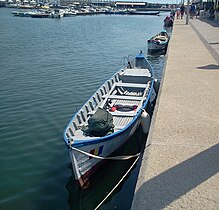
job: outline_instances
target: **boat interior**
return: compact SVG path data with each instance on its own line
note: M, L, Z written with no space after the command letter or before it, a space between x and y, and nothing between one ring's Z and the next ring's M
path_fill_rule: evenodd
M119 131L130 123L137 112L141 109L142 105L146 99L150 89L151 85L151 72L147 69L136 68L132 69L127 68L122 70L117 73L109 80L105 82L85 104L74 117L70 123L66 131L66 136L71 139L82 140L91 139L92 137L85 135L82 128L88 125L88 119L97 111L98 107L102 108L110 112L113 116L114 132Z
M168 34L164 32L162 32L158 34L152 38L154 40L167 41L169 38Z
M168 38L168 37L159 35L155 37L155 41L156 40L166 41Z

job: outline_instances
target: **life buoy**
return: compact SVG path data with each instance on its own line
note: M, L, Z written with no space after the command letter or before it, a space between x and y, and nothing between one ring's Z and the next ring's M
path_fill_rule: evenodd
M112 112L119 111L123 112L136 111L136 110L138 106L136 105L116 105L112 107L111 107L110 111Z

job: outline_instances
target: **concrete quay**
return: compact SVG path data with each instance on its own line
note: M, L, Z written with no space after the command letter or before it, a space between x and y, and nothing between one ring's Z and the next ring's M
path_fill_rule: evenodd
M175 20L173 30L167 53L167 58L160 89L145 150L142 159L141 166L137 182L131 210L185 209L188 210L192 209L209 210L219 210L219 99L219 24L200 19L194 19L190 20L187 26L185 19Z

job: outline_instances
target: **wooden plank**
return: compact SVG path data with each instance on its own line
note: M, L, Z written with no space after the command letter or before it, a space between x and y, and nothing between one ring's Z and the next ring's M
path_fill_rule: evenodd
M136 112L110 112L110 114L111 114L116 117L116 116L123 117L134 117L136 114Z
M108 96L109 99L113 99L128 100L132 100L141 101L142 99L142 97L133 96L123 95L112 95Z
M148 84L143 84L129 83L116 83L116 87L124 87L139 88L146 88Z

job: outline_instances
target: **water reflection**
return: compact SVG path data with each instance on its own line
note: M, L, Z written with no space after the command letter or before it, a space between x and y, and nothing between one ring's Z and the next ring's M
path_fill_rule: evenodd
M151 54L148 53L146 57L147 57L148 60L151 64L154 70L154 74L156 79L158 79L158 81L161 81L162 77L163 69L166 59L166 54L159 53Z
M84 190L77 188L73 175L70 177L66 186L69 194L68 202L71 210L88 210L95 209L98 205L107 195L121 179L128 170L135 160L135 157L134 159L119 161L107 160L90 179L90 185L88 189ZM137 153L141 151L145 144L147 136L142 132L142 128L140 126L134 134L122 148L113 155L132 155ZM121 194L117 193L121 191L128 179L130 179L130 173L129 173L108 199L104 202L102 207L99 208L104 209L110 209L109 205L113 205L110 202L115 195L122 198L126 197L127 201L123 202L123 207L119 207L120 204L115 204L117 209L129 209L131 205L132 198L134 191L134 187L129 187ZM134 185L137 179L137 172L136 175L132 176L131 181ZM132 171L134 170L138 172L139 168L135 165Z

